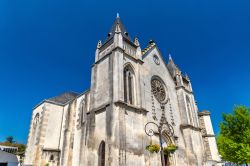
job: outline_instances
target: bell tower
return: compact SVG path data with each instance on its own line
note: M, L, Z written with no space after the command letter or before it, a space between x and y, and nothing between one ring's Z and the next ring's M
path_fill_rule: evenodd
M111 102L124 101L128 96L123 95L125 90L124 86L132 86L133 91L137 91L139 84L138 77L126 76L133 80L133 85L130 85L128 81L126 82L123 77L125 65L130 65L130 69L134 71L130 73L138 76L139 68L138 66L143 63L141 59L142 55L140 46L138 38L135 38L133 42L130 36L123 24L118 13L117 16L112 27L107 36L106 40L103 43L100 39L98 42L95 54L95 62L92 68L91 89L93 93L92 94L93 109L98 107L106 103ZM134 92L130 92L131 94L133 93L133 104L138 105L140 96L138 96L139 93ZM103 98L105 95L105 99Z
M99 143L105 144L105 162L108 165L114 163L120 163L117 165L126 165L126 155L128 151L132 153L134 149L139 149L141 156L144 152L144 148L141 144L142 140L141 133L137 132L137 126L143 127L146 116L146 112L141 105L141 81L140 77L141 73L141 66L143 63L142 59L142 54L138 38L132 40L128 32L124 26L118 14L113 25L107 36L105 42L99 41L98 42L95 54L95 62L92 67L91 85L90 94L90 113L88 127L88 133L89 137L88 145L94 148L100 147ZM136 146L131 142L137 142ZM144 131L143 128L139 131Z

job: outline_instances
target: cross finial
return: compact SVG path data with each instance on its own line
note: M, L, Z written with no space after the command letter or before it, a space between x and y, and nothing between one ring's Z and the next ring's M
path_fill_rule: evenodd
M119 18L119 14L118 12L116 18Z
M172 60L171 54L169 54L169 60Z

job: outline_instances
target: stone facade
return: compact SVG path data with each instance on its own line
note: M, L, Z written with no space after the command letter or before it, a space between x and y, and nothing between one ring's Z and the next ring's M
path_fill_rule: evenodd
M92 67L91 86L89 90L81 94L71 92L43 101L34 108L30 128L25 159L24 163L28 165L41 166L48 164L54 166L101 166L106 165L115 166L119 165L140 166L156 166L161 165L161 158L159 153L150 153L144 148L151 143L155 144L159 144L159 138L157 133L150 137L145 133L145 125L151 121L159 125L162 119L173 127L174 135L169 136L165 130L163 134L163 145L175 144L178 148L174 153L169 155L165 165L181 166L190 166L217 165L219 161L218 153L211 122L210 117L208 113L199 113L194 97L190 80L187 76L183 75L170 56L168 63L165 62L158 48L154 42L150 41L148 46L142 51L137 37L133 42L118 16L106 40L103 44L99 40L95 55L95 62ZM152 80L157 80L156 86L154 91Z

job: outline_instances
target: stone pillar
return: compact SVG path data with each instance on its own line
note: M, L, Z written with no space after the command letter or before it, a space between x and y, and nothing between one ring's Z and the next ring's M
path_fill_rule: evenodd
M218 151L215 137L212 125L210 116L210 112L208 111L201 111L203 112L199 112L199 116L200 126L202 129L202 135L205 148L206 164L211 165L211 164L216 165L221 162Z

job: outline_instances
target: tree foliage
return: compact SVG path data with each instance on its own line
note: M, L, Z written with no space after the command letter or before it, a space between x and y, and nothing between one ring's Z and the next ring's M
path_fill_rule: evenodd
M6 138L6 142L13 143L14 143L14 139L13 136L9 136L7 137Z
M26 147L26 145L21 143L16 142L12 136L8 136L4 142L0 142L0 145L7 146L17 147L18 149L17 153L15 154L24 154Z
M223 120L220 124L220 133L218 137L217 138L217 142L219 150L220 153L223 159L224 160L232 162L239 164L245 164L250 163L250 107L240 106L235 106L235 107L232 114L224 114L223 112Z

